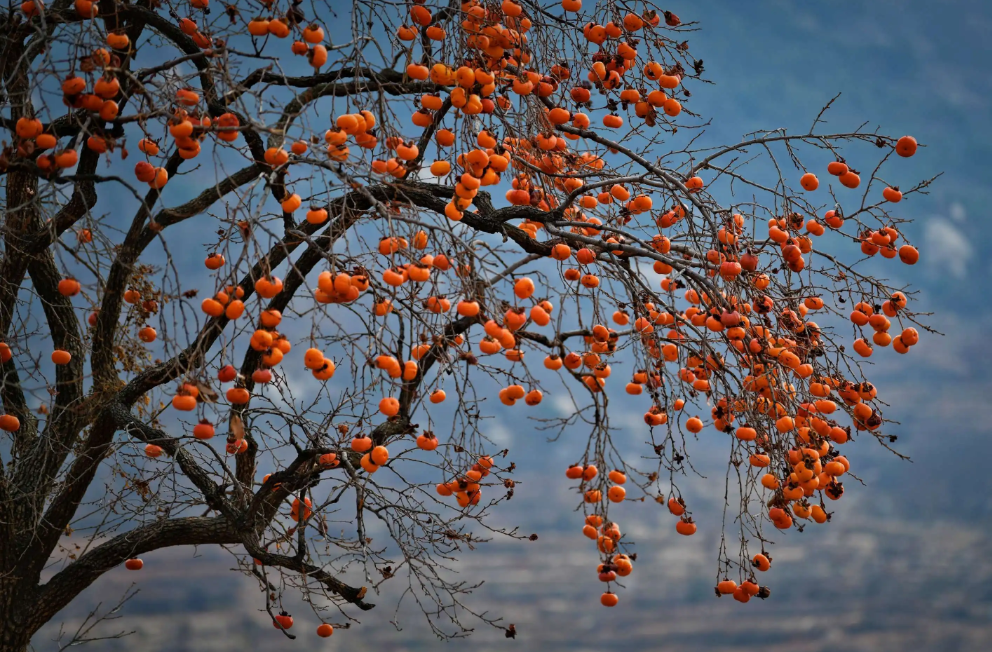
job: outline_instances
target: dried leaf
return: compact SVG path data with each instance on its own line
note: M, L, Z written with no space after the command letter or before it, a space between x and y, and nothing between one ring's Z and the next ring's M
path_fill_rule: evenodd
M232 436L237 440L242 440L245 436L245 430L243 421L237 413L232 413L229 420L229 429Z
M219 399L219 394L209 385L202 381L197 379L192 382L199 392L198 399L199 400L206 403L216 403Z

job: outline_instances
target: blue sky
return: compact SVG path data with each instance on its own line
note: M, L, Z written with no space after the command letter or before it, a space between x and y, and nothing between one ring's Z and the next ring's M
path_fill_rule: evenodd
M815 2L708 3L702 32L690 42L717 86L700 93L700 99L711 100L715 134L728 138L753 128L784 126L804 127L823 104L838 92L844 93L830 114L832 125L855 125L864 120L883 125L888 133L913 133L927 148L907 164L907 172L922 177L941 170L945 173L930 195L906 205L917 222L909 235L936 240L943 248L939 255L923 258L936 277L913 278L923 288L941 288L931 299L935 305L952 311L968 290L937 282L944 273L953 278L988 279L991 266L980 259L981 244L989 242L989 227L981 217L992 196L988 181L992 175L992 131L988 130L992 120L992 79L981 62L992 60L992 47L984 36L992 26L992 15L986 2L905 2L880 0L872 2L829 3ZM946 231L931 226L936 220Z

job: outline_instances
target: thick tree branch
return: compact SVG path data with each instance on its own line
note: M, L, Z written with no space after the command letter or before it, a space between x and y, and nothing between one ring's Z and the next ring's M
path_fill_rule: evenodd
M32 627L39 627L49 620L104 573L117 567L128 559L160 549L181 546L216 545L232 545L240 543L239 533L228 519L222 516L212 517L192 517L160 520L119 535L93 548L74 561L37 589L35 602L24 601L24 618Z

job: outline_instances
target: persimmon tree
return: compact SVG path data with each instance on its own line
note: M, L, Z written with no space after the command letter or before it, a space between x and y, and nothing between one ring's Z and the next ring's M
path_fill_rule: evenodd
M923 329L907 291L868 273L880 265L918 262L897 208L931 183L904 181L899 158L915 155L917 142L867 127L833 132L821 111L808 131L757 131L726 147L706 143L705 119L692 111L692 88L704 82L704 66L689 48L696 25L646 1L335 2L28 1L4 10L0 48L3 206L0 269L0 429L0 650L24 650L34 633L103 574L141 570L141 555L172 546L223 546L260 588L259 608L286 637L300 632L281 603L290 592L304 597L320 637L354 621L385 583L401 583L440 637L465 635L478 618L513 635L513 627L473 609L466 597L482 578L461 579L449 569L457 555L491 538L528 536L493 526L489 517L505 499L537 500L514 482L512 457L487 437L487 419L533 417L534 431L586 442L561 481L576 492L576 538L589 537L589 565L603 583L602 605L612 607L637 558L621 523L639 510L667 509L679 534L725 529L717 555L717 592L741 602L771 594L757 579L772 563L765 544L785 530L825 526L853 463L856 439L892 445L882 397L866 376L868 357L911 355ZM696 522L679 482L691 472L690 444L701 437L728 442L725 523ZM566 416L539 406L547 393L575 404ZM633 405L645 416L637 429L610 416Z

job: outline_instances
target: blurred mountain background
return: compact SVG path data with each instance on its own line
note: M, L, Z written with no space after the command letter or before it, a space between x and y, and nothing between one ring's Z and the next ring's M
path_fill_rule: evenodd
M917 267L887 266L885 272L919 290L918 310L937 313L931 323L946 336L925 335L909 356L878 355L872 378L891 407L885 415L898 421L896 449L912 458L904 462L866 437L845 448L866 488L851 479L829 525L775 535L774 568L760 579L771 587L772 598L743 605L713 595L727 450L724 440L705 430L691 446L692 461L707 479L690 478L682 492L691 495L700 533L690 539L674 534L674 518L655 505L624 505L619 510L627 535L637 542L638 559L616 609L599 608L594 551L578 530L577 501L561 474L582 444L565 436L552 445L530 422L496 418L487 432L518 466L516 496L493 512L494 523L538 534L536 542L498 540L463 552L456 568L467 580L484 581L468 605L517 626L516 641L481 623L466 644L476 650L636 650L809 652L823 650L992 650L992 476L988 471L992 307L982 298L992 267L983 252L991 244L992 166L992 4L977 1L869 0L842 3L714 0L668 7L688 20L701 20L701 32L689 34L690 46L716 85L693 88L692 110L713 119L703 138L710 143L733 143L749 131L782 127L803 131L836 92L844 92L827 115L828 127L849 128L868 120L893 135L912 134L925 146L903 166L908 179L945 171L928 195L905 200L898 208L915 221L906 231L923 255ZM379 607L358 617L362 624L319 642L312 633L317 621L300 607L293 643L272 629L254 583L229 570L235 563L221 550L175 549L147 555L142 573L110 572L33 640L37 651L57 650L59 629L74 631L93 608L111 608L135 581L140 591L120 609L124 619L99 623L91 637L135 630L126 639L94 641L89 649L158 651L299 650L434 650L442 647L409 599L394 615L403 580L372 599ZM642 440L641 408L631 405L629 422L632 440Z

